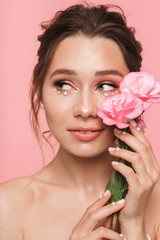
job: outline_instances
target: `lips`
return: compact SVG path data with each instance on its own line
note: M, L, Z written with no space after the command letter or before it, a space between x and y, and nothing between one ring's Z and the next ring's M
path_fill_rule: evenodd
M75 130L76 131L82 133L89 134L87 133L97 132L95 131L87 131Z
M104 129L90 128L85 128L82 127L78 128L70 129L69 131L73 136L79 140L84 141L89 141L93 140L99 136L100 134L101 136L101 134Z

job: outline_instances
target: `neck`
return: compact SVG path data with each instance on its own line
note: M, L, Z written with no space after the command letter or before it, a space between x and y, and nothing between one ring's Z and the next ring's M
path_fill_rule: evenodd
M95 157L89 158L85 158L74 156L65 151L64 149L60 148L55 158L52 163L52 167L54 168L55 178L56 176L56 182L66 187L70 187L79 191L87 192L89 193L96 192L100 191L101 194L103 192L110 177L110 175L112 171L111 161L113 161L113 157L107 153Z

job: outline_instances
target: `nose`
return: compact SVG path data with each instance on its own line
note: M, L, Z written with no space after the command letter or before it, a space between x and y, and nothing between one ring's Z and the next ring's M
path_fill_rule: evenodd
M89 91L85 91L87 92L80 93L78 94L76 102L74 104L74 116L78 116L83 118L85 119L91 117L96 118L97 116L97 112L98 108L95 96L94 95L94 94Z

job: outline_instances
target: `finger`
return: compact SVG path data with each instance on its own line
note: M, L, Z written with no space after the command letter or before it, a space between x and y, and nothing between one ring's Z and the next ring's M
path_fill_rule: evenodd
M137 123L133 120L131 120L129 125L130 127L130 129L133 135L147 146L148 146L148 148L150 152L150 154L153 160L154 165L157 170L159 170L160 167L157 161L153 151L152 148L151 144L148 140L144 135L140 128L138 126L137 128Z
M118 158L121 158L131 163L135 171L138 176L139 177L143 177L145 179L147 176L148 178L148 171L147 173L145 165L139 153L133 152L128 150L124 150L124 149L110 147L109 150L108 148L110 154Z
M110 228L111 222L111 218L112 216L108 216L106 219L105 224L104 222L104 227L109 228ZM117 221L117 214L116 212L113 216L113 221L112 226L112 230L115 230Z
M90 223L86 224L86 223L89 216L95 211L101 208L107 203L111 196L111 193L108 189L106 192L99 196L97 200L91 205L87 208L84 214L78 224L75 226L74 231L78 231L79 233L79 237L81 233L84 235L83 233L85 230L86 234L87 234L89 230L87 230L88 224Z
M136 175L136 174L132 168L120 162L113 161L112 164L113 168L117 171L121 173L126 179L130 187L131 185L134 193L134 191L136 192L138 187L140 183L137 176Z
M93 231L86 236L81 239L82 240L99 240L103 239L118 240L122 240L122 237L118 233L104 227L101 227Z
M145 148L145 152L146 150L148 155L148 152L144 145L146 145L134 136L129 133L126 132L116 128L114 130L114 134L121 140L127 144L129 146L136 152L140 153L143 151L143 147Z
M130 187L132 186L133 189L136 193L136 189L140 190L140 186L139 188L138 186L140 183L144 190L145 191L150 188L154 187L154 181L152 177L151 177L146 169L144 164L139 154L129 151L122 149L117 150L119 151L114 150L114 152L112 147L112 151L109 153L117 157L117 156L131 162L136 173L135 174L131 167L129 167L124 164L120 162L112 162L113 167L123 175L126 179ZM136 181L136 177L137 175L137 179ZM155 182L157 181L159 180L155 180Z
M151 176L154 181L154 179L156 180L158 179L158 175L159 175L158 171L154 166L152 157L150 153L150 151L147 145L146 145L134 136L130 134L123 131L123 132L118 129L114 129L114 134L120 139L132 148L135 152L139 153L145 165L148 172Z
M100 220L105 218L112 214L117 212L124 207L125 203L125 200L123 199L121 200L120 200L116 202L114 202L103 207L89 214L87 218L84 220L83 225L83 230L84 232L91 231L92 231L95 226Z
M111 218L111 216L108 216L106 219L105 224L104 222L104 227L109 228L110 228Z
M88 216L89 215L93 212L99 209L100 208L102 208L109 200L111 196L111 193L108 189L105 193L101 194L95 202L87 208L81 220L84 221Z
M116 229L117 219L117 214L116 212L113 216L112 230L115 230Z

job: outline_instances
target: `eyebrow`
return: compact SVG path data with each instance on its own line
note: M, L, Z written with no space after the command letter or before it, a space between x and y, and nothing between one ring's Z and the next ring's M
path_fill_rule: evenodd
M104 71L99 71L95 73L95 76L99 76L108 75L117 75L123 77L125 76L119 71L117 70L102 70Z
M72 71L74 70L64 69L59 69L55 70L52 74L51 72L50 78L54 77L53 76L62 74L67 75L77 75L76 72Z
M114 70L110 69L112 70L107 70L99 71L95 72L95 76L100 76L111 75L115 75L119 76L124 77L122 73L121 72L117 70ZM59 69L55 70L52 74L51 72L50 78L51 78L56 75L64 74L65 75L76 76L77 74L75 71L67 69Z

